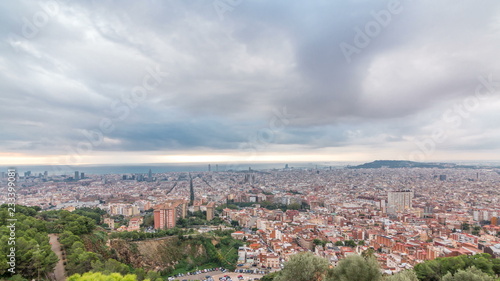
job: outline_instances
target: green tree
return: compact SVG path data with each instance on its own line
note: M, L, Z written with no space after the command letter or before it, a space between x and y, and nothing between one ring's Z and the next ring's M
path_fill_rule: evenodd
M40 244L37 240L37 234L32 233L31 235L24 234L24 235L16 239L16 269L25 277L33 277L44 276L45 273L52 272L58 259L54 252L50 249L50 244Z
M393 275L388 277L383 280L387 281L419 281L415 272L416 271L410 270L406 270Z
M357 244L355 241L351 240L347 240L344 242L345 246L347 246L353 248L354 248L358 245Z
M495 275L497 271L495 271L495 260L488 254L476 254L478 255L471 256L463 255L455 257L439 258L418 264L414 268L415 272L420 280L433 281L441 281L441 278L448 273L454 274L461 270L474 266L474 267L491 276Z
M274 281L276 277L280 274L279 270L278 272L274 272L266 275L261 278L260 280L263 281Z
M128 274L129 272L129 267L125 264L121 263L118 261L114 259L108 259L107 261L103 263L99 260L91 262L92 270L92 271L97 272L101 272L105 274L116 273L124 274Z
M75 242L72 246L69 251L70 254L68 255L66 269L69 275L72 275L78 273L82 274L91 270L92 268L92 263L98 261L99 259L98 255L93 252L88 252L84 250L83 243L79 242Z
M103 274L99 272L90 273L89 271L89 273L85 273L82 275L79 274L75 274L71 276L66 280L71 281L137 281L137 279L135 275L129 274L124 276L118 273L115 273L108 275ZM146 281L149 281L149 279L146 279Z
M288 281L292 280L297 281L319 281L323 280L328 268L329 264L327 260L323 258L319 257L315 255L310 252L304 252L306 253L301 253L291 256L290 260L286 262L284 267L280 274L273 279L276 281Z
M134 273L137 277L137 280L139 281L143 281L146 277L146 273L144 269L140 268L139 268L137 269L136 269Z
M159 279L162 280L161 277L161 276L158 272L154 271L148 271L146 277L148 278L145 280L151 280L155 281Z
M2 275L6 273L8 268L10 267L8 263L7 264L7 260L6 255L1 254L3 255L1 256L0 257L0 275Z
M362 257L366 259L367 258L371 257L375 257L375 250L373 248L369 248L366 250L364 250L361 254Z
M314 239L313 241L314 245L324 246L323 247L328 243L328 241L324 241L319 239Z
M464 270L458 270L457 273L453 274L449 271L444 277L443 275L442 281L495 281L495 278L483 272L475 267L471 267Z
M432 261L427 261L423 263L417 264L414 268L415 271L419 280L434 281L439 281L441 280L441 276L446 273L441 268L439 261L435 260L430 260Z
M289 204L287 207L287 209L293 210L297 210L301 209L301 204L297 203L291 203L293 204Z
M492 259L492 269L495 275L500 275L500 259L496 258L493 258L495 259Z
M326 280L331 281L377 281L382 279L379 265L376 259L371 257L366 259L361 256L357 255L349 255L347 258L340 260L337 266L330 271Z
M17 274L15 275L14 275L8 280L13 281L29 281L29 280L22 277L21 275Z
M59 241L64 248L67 249L71 248L72 245L76 242L82 242L82 241L79 236L75 235L69 231L64 231L59 237Z
M144 217L143 224L140 226L145 227L153 227L154 225L154 217L152 213L150 214L146 214Z

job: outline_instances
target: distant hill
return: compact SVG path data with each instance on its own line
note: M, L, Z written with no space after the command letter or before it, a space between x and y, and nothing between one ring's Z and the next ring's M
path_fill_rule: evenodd
M377 160L375 161L355 166L347 166L351 169L374 168L443 168L479 168L481 167L469 165L459 165L452 163L436 163L416 162L412 161L392 160Z

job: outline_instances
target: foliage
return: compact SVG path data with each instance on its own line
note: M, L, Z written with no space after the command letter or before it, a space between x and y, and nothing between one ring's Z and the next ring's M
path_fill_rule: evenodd
M115 273L108 275L103 274L99 272L94 272L96 273L86 273L82 275L78 274L72 275L66 280L71 281L137 281L137 279L135 275L133 275L129 274L124 276L118 273ZM146 281L149 281L149 279L146 279Z
M15 205L15 217L10 216L7 203L0 206L0 240L0 280L2 276L9 276L12 274L6 270L11 267L7 263L7 255L11 253L11 248L15 248L15 273L19 274L23 277L31 279L39 275L43 276L47 273L52 272L58 260L51 248L45 222L34 217L38 215L38 208ZM16 240L9 239L11 230L7 226L12 224L7 219L18 219L13 226L15 228Z
M75 242L79 242L83 243L83 242L79 236L75 235L72 232L68 231L64 231L59 237L59 241L60 243L63 247L63 249L67 250L71 248L71 247Z
M329 241L322 240L318 239L314 239L313 242L314 245L319 245L324 247L328 242L329 244Z
M465 270L458 270L457 273L453 274L449 272L442 278L442 281L495 281L495 278L474 267L470 267Z
M279 272L273 272L264 276L259 280L263 281L274 281L276 277L281 273Z
M375 250L373 248L369 248L365 250L361 253L361 256L365 258L365 259L369 257L375 257Z
M273 279L276 281L287 281L291 280L298 281L319 281L323 279L328 269L328 261L309 252L304 252L306 253L301 253L291 256L290 260L286 262L284 267L280 274Z
M50 211L43 212L39 215L47 222L47 229L49 233L61 233L66 230L71 232L76 235L87 234L91 233L95 228L96 224L94 219L64 210L54 210Z
M440 258L422 263L415 266L415 270L407 270L394 275L383 278L380 272L380 268L377 261L373 257L373 249L369 249L370 252L366 251L363 256L352 255L340 261L336 268L328 269L325 278L321 279L321 274L306 277L308 281L322 280L329 281L375 281L379 280L394 281L491 281L495 281L494 275L500 273L500 259L494 259L488 254L480 254L473 256L462 256L446 258ZM264 276L262 280L269 281L273 280L277 281L288 280L303 280L298 277L301 271L308 272L315 270L311 268L303 268L303 265L288 262L282 271ZM316 259L325 260L315 256Z
M146 227L144 228L150 227L154 227L154 215L151 213L147 213L144 217L143 222L141 226L142 227Z
M129 221L124 215L114 215L110 218L114 220L115 224L122 225L128 225Z
M158 256L161 262L165 265L172 264L172 260L176 262L175 266L169 267L162 274L169 275L188 272L197 268L200 269L216 267L223 267L230 270L234 270L238 257L238 248L244 245L242 242L231 237L231 231L214 231L203 235L174 237L172 239L166 240L164 245L159 248ZM216 234L224 234L220 236Z
M348 257L339 261L338 265L331 270L330 271L326 280L331 281L374 281L381 280L382 278L379 265L376 259L371 257L366 258L366 259L361 256L357 255L349 255Z
M74 211L73 210L73 214L76 214L90 218L94 220L95 224L101 224L101 217L108 213L104 210L99 208L95 208L83 207L84 208L79 208Z
M97 272L101 272L105 274L115 273L126 274L130 273L130 271L129 267L125 264L121 263L114 259L108 259L107 261L103 263L99 260L96 261L91 263L92 269L92 271Z
M78 242L74 242L70 249L68 249L66 269L68 273L68 275L72 275L77 273L82 274L91 270L92 270L92 264L101 259L96 253L86 251L82 242L76 241Z
M350 248L354 248L358 245L357 244L354 240L347 240L345 241L344 242L345 246L352 247Z
M387 281L418 281L418 279L416 273L412 270L406 270L393 275L388 277L383 280Z
M473 266L485 273L492 276L498 273L498 267L496 267L497 262L488 254L476 254L478 255L471 256L463 255L455 257L439 258L421 263L416 265L414 269L419 279L419 280L430 281L440 281L442 277L448 273L455 274L460 270L464 270Z
M219 225L225 223L222 219L218 217L214 217L211 221L207 221L206 218L206 212L197 211L194 216L189 217L185 218L179 218L177 221L177 226L183 228L188 228L192 226L201 225Z

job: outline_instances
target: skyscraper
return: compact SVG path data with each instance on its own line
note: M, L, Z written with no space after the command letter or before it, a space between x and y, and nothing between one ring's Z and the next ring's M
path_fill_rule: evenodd
M152 172L150 168L148 174L148 178L151 182L152 178Z
M77 171L75 171L74 175L74 179L77 180L79 180L79 172Z
M404 211L412 208L412 200L414 196L414 194L413 190L401 190L397 191L392 191L388 192L388 213L395 213L404 212Z
M192 177L189 173L190 181L190 205L192 206L195 199L194 190Z

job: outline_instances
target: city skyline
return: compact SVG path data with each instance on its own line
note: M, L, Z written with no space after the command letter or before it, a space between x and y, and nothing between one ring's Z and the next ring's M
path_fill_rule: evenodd
M0 53L0 106L2 129L0 137L0 165L62 165L166 163L367 162L379 159L409 160L426 162L500 160L500 132L495 121L500 118L500 63L494 59L500 43L500 3L492 0L481 6L475 3L396 1L368 2L277 1L272 3L258 1L160 2L111 1L76 3L57 1L0 3L1 38Z

